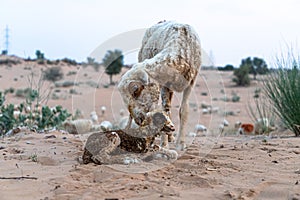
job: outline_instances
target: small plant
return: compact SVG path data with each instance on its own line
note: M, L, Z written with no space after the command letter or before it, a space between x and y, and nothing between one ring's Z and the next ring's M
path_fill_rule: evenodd
M38 157L36 153L35 153L33 154L28 158L33 162L38 162Z
M254 98L259 98L260 97L261 89L260 88L256 88L254 92Z
M275 64L277 70L274 72L269 74L267 79L264 83L263 88L267 96L270 100L272 106L274 106L275 112L278 117L283 120L283 122L287 128L294 132L295 136L300 136L300 127L299 129L300 121L300 55L296 56L291 49L289 50L286 56L277 57Z
M231 96L233 97L231 98L232 102L239 102L240 100L240 96L239 96L235 94L236 95Z

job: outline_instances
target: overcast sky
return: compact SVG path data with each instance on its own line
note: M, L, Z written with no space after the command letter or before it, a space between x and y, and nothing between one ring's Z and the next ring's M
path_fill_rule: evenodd
M52 59L68 57L80 61L84 60L99 46L112 38L125 32L146 28L162 20L173 20L192 25L197 32L201 40L202 47L208 54L213 56L216 65L234 64L236 66L240 64L241 59L250 56L262 57L269 63L284 44L296 44L300 36L300 1L294 0L287 0L283 1L277 0L201 0L151 0L147 1L137 0L110 0L104 1L94 0L0 0L0 49L4 49L5 27L9 26L9 53L24 57L35 57L35 51L38 49L45 53L46 57ZM129 55L125 62L133 62ZM125 54L129 54L127 49Z

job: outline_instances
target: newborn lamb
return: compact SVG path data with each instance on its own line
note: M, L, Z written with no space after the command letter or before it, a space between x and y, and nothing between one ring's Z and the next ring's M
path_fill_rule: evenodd
M156 136L160 134L161 131L168 129L173 126L173 125L167 114L163 112L154 111L147 114L145 121L144 120L145 125L134 129L130 128L126 130L120 130L101 132L97 132L90 135L87 141L84 150L83 157L83 163L86 164L92 162L99 164L105 164L124 163L124 156L119 155L125 152L142 153L146 153L149 151L153 151L160 152L167 155L171 159L177 158L177 152L172 150L165 149L157 145L153 145Z

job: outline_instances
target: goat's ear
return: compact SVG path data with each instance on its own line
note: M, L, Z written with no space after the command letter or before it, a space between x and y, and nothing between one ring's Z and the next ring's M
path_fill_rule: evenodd
M134 81L136 82L133 82L129 83L128 87L129 91L132 96L132 97L137 98L139 97L141 93L144 88L144 85L142 83L138 82Z

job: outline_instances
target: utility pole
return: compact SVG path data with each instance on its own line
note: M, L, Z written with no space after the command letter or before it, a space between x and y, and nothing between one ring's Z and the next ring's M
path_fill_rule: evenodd
M6 50L5 48L6 54L8 54L9 42L9 30L8 25L6 25L5 32L5 46Z

